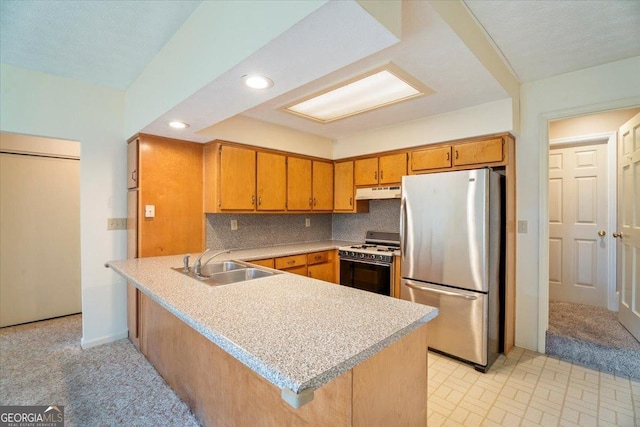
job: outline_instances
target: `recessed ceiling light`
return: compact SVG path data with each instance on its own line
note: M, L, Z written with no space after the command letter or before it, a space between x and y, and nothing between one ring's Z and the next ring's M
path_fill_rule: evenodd
M184 122L178 121L172 121L168 123L170 127L177 129L184 129L190 126L189 124Z
M389 64L386 66L375 70L322 92L295 104L285 107L285 111L320 122L326 123L386 106L427 94L432 94L434 91L413 78L393 64Z
M241 79L242 79L245 85L253 89L264 89L268 88L273 87L274 83L272 80L264 76L255 74L251 74L249 75L243 75Z

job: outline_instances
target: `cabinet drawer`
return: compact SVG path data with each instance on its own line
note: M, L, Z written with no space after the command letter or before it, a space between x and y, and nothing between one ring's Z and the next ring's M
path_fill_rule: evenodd
M328 251L323 251L321 252L316 252L307 254L307 264L310 265L321 263L325 263L329 261L330 259L330 252Z
M301 255L297 255L277 258L275 260L275 268L280 270L298 266L306 266L307 258L306 253Z
M447 168L451 167L451 146L432 148L411 152L411 170L414 171L430 170L432 169Z
M273 258L270 258L266 259L254 260L248 261L249 263L270 268L274 268L274 260Z
M454 166L499 162L503 161L503 142L502 138L497 138L483 141L466 143L454 146L454 157L453 162Z

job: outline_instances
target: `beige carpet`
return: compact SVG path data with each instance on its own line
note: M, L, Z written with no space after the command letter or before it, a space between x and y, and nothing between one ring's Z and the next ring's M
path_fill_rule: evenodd
M605 372L609 372L619 376L640 379L640 343L617 321L617 312L612 312L604 308L565 302L549 302L549 327L546 333L546 354L553 356Z
M65 405L65 426L198 426L198 423L185 404L177 397L151 365L127 339L84 350L80 349L81 329L81 314L66 317L0 329L0 405Z

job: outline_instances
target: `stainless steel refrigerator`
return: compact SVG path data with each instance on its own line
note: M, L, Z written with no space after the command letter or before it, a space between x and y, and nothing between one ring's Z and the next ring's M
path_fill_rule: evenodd
M501 290L504 279L504 219L503 176L489 169L472 170L405 176L402 180L401 217L400 224L402 267L401 298L439 308L439 315L430 324L428 343L429 348L473 364L478 371L486 372L503 348L501 340Z

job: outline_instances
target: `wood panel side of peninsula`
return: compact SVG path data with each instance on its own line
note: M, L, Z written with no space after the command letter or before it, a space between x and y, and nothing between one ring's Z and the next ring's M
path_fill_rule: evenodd
M376 425L426 426L427 406L427 324L423 325L365 361L316 390L312 401L298 409L289 406L281 397L281 390L263 378L148 297L143 294L144 354L176 393L189 407L204 426L281 426L285 425L308 426L349 426L362 427Z

